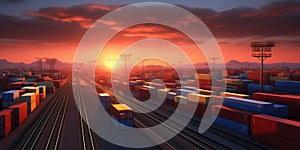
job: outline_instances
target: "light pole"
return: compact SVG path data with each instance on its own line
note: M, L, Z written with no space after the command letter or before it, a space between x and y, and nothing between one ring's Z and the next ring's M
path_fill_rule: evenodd
M133 55L130 54L122 54L121 57L122 57L122 61L124 61L125 69L124 68L125 74L124 76L126 77L127 73L127 61L130 61L130 57Z
M213 79L216 79L215 74L216 71L215 62L218 58L214 57L215 58L210 58L213 62L214 67L213 70Z
M273 42L251 42L252 52L252 56L257 58L261 61L261 65L260 80L260 91L263 92L263 86L264 84L263 77L264 65L263 67L264 60L270 57L271 57L271 48L275 46L275 43Z

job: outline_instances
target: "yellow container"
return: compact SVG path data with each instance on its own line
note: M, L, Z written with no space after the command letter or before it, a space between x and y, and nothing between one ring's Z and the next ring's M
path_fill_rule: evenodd
M187 103L187 97L183 96L175 96L174 101L175 103L184 104L186 105Z
M234 93L226 92L222 92L221 95L223 97L231 97L244 98L249 98L249 95L243 94Z
M207 95L192 93L190 95L189 93L187 99L190 101L202 104L208 104L209 100L210 100L211 96Z

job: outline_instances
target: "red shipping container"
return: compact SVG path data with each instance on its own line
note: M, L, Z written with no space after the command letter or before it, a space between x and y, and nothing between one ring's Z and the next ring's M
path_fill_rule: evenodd
M151 96L150 92L148 88L140 88L139 91L139 97L143 99L149 99Z
M111 106L111 110L110 108L112 115L113 115L119 120L128 120L133 119L133 117L132 108L131 108L125 104L112 104Z
M22 88L23 86L24 88L24 82L15 82L8 84L8 90L18 90Z
M211 86L211 80L203 80L199 79L198 82L201 88L201 86Z
M17 126L21 125L27 117L28 112L27 111L27 102L23 102L15 105L10 106L9 109L14 109L16 114L15 116L14 114L14 119L17 120Z
M292 95L282 95L276 94L264 93L258 92L253 94L253 99L261 101L269 102L274 103L285 105L287 105L289 109L289 119L291 119L295 120L300 121L300 96Z
M166 82L165 85L167 88L176 88L176 83Z
M8 135L11 130L11 122L13 110L11 109L6 109L1 111L0 112L0 137L3 137Z
M40 103L40 95L38 94L36 94L36 106L37 108Z
M39 93L40 101L41 101L46 98L46 94L45 96L42 92L40 95Z
M26 90L19 90L19 95L22 95L26 93Z
M276 149L299 149L300 143L300 122L293 121L272 116L260 114L261 115L254 115L253 114L251 123L252 127L251 129L252 137L253 139L257 141L272 147Z
M195 114L198 116L203 117L204 114L206 110L207 106L207 104L198 104Z
M214 105L216 106L212 106L212 111L214 112L219 109L221 109L218 115L221 117L237 122L250 126L251 122L251 116L255 114L253 113L237 109L235 109L220 105Z
M167 99L165 100L167 104L168 104L172 106L174 106L174 99L169 99L165 98Z
M46 87L46 93L54 93L55 91L55 87L54 86L52 87Z

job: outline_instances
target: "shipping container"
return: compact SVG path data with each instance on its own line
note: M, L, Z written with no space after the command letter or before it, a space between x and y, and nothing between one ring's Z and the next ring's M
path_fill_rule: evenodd
M29 113L35 110L36 106L36 94L34 93L25 93L27 94L23 94L20 99L21 102L27 102L27 109L28 107L27 112Z
M197 88L190 86L183 86L181 87L183 90L196 91L197 91Z
M261 143L269 146L275 149L299 149L300 144L300 122L292 121L290 120L277 117L266 115L260 114L262 115L253 115L252 118L252 126L251 130L252 138L253 139Z
M225 106L219 105L216 105L212 106L212 112L214 113L220 110L218 116L237 122L244 124L248 126L252 125L251 124L251 116L255 114L255 113L250 112L241 110L239 109L230 108Z
M216 95L216 92L210 90L200 89L196 89L196 93L207 95Z
M273 103L280 104L288 106L288 111L289 117L287 118L294 120L300 121L300 96L292 95L282 95L276 94L264 93L258 92L253 94L253 99L261 101L264 101Z
M198 103L203 104L208 104L211 97L211 96L201 94L191 93L189 95L188 93L187 100L189 101Z
M18 102L19 100L19 91L17 90L9 90L11 91L3 92L2 95L2 101L4 102L9 101L13 101Z
M225 79L225 83L228 85L232 85L239 86L243 85L243 80L241 79Z
M221 96L224 97L231 97L244 98L249 98L249 95L243 94L234 93L228 92L221 92Z
M139 89L139 98L143 99L144 100L148 100L151 96L149 88L145 88L143 87Z
M172 92L168 92L166 96L166 103L172 106L174 105L174 101L176 94L177 93Z
M177 105L179 104L177 103L187 105L188 102L187 97L183 96L175 96L174 99L174 104Z
M100 93L99 92L98 97L101 103L105 110L109 110L110 108L110 104L111 106L110 102L111 100L110 99L110 95L107 93Z
M61 83L60 82L62 81L58 80L54 80L52 81L54 84L55 88L60 88L61 84L60 86Z
M54 93L56 89L54 86L52 87L47 87L46 89L46 93Z
M48 81L46 82L37 82L37 86L46 86L46 88L50 88L54 87L54 83L52 82Z
M196 81L194 80L186 80L187 85L190 86L195 86Z
M133 119L123 120L119 120L114 116L112 116L112 120L114 125L117 129L129 129L134 126L134 122Z
M27 86L30 87L32 86L33 87L37 86L37 83L35 82L24 82L24 86L27 87Z
M198 103L197 108L195 114L200 117L204 117L203 116L207 108L207 104L202 104Z
M264 102L248 99L239 98L233 97L225 97L224 100L223 105L228 107L235 108L248 111L255 113L270 114L272 114L273 110L273 104L268 102Z
M46 94L46 86L38 86L39 90L39 94L47 95Z
M254 93L259 92L260 92L260 85L258 84L248 84L248 94L251 95ZM273 86L271 85L264 85L263 87L263 91L266 92L273 92Z
M199 79L198 81L200 88L204 87L205 86L211 86L211 80L203 80Z
M215 124L222 127L230 130L236 133L242 134L242 135L246 136L250 136L250 127L244 124L230 120L219 116L218 117L214 116L213 116L215 119L214 125Z
M11 123L13 110L11 109L7 109L0 111L0 137L4 137L8 135L10 133L11 129Z
M119 121L120 120L128 120L133 119L133 115L132 108L125 104L112 104L110 110L111 110L111 114Z
M25 86L27 87L24 87L21 89L26 91L26 93L34 93L38 95L39 93L40 95L39 88L40 87Z
M13 120L12 118L12 123L14 127L21 125L25 120L27 117L28 112L27 111L27 104L26 102L22 102L22 103L17 104L9 107L9 109L13 109L14 111Z
M299 94L300 96L300 81L275 81L275 91L279 92L283 92L291 94Z
M41 99L40 101L40 95L38 94L36 94L36 107L38 107L40 103Z
M1 104L2 108L3 109L9 108L8 107L18 103L19 102L13 101L2 101L2 106Z
M176 89L176 95L181 95L187 97L188 94L192 93L196 93L196 91L192 91L183 89Z
M22 88L23 86L24 88L24 82L15 82L8 84L8 90L18 90Z
M202 80L211 80L211 74L196 74L195 77L196 81L197 79Z
M174 88L172 89L176 88L176 83L166 82L165 81L165 86L168 88Z
M163 89L158 89L157 92L157 99L161 100L165 100L168 92L171 90L167 88Z

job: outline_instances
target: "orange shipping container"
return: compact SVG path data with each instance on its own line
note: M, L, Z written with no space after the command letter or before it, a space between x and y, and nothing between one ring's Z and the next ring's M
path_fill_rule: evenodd
M13 110L11 109L7 109L0 111L0 137L4 137L8 135L11 130L11 124L12 114Z

